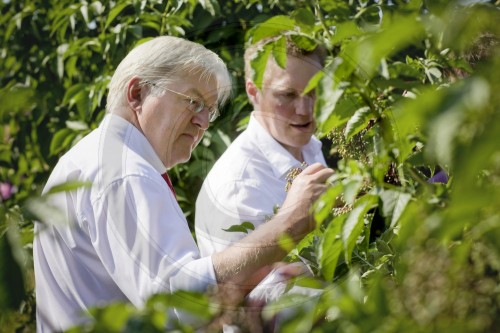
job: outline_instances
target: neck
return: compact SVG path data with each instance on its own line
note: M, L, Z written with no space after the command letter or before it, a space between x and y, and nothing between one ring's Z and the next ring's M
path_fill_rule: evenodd
M109 112L112 114L118 115L126 120L136 127L139 131L143 132L141 127L138 121L136 114L127 109L123 108Z
M303 157L301 148L291 147L280 143L292 156L300 162L304 162L304 158Z

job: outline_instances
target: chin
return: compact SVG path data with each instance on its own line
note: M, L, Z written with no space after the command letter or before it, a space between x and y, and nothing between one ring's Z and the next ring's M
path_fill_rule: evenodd
M190 151L187 155L185 154L178 156L172 156L172 158L170 160L169 166L167 166L167 168L171 168L177 165L178 164L184 163L189 161L191 157L191 153Z

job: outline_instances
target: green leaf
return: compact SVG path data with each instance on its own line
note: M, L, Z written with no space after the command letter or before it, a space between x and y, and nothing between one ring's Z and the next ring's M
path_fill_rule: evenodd
M356 64L359 72L366 78L371 78L379 66L382 59L390 57L408 45L415 42L417 38L422 37L424 30L422 22L416 18L416 15L384 15L383 29L380 29L375 33L348 45L340 54L345 59Z
M88 130L88 125L85 123L81 121L71 121L67 120L66 123L67 128L78 131Z
M316 223L320 226L327 218L332 216L332 205L336 202L336 198L340 195L343 188L343 184L336 184L336 185L329 187L320 197L317 201L314 207L314 215Z
M263 50L259 50L255 58L251 60L251 67L253 71L252 77L255 84L259 89L262 89L263 79L266 66L270 55L272 51L273 46L270 42L264 46Z
M344 188L343 189L343 199L346 204L353 204L358 196L359 192L361 189L363 185L363 178L361 177L357 174L358 170L353 171L355 172L351 172L356 176L352 176L346 179L343 183ZM354 162L350 164L354 166L356 165Z
M364 217L367 212L372 208L376 206L377 202L377 196L371 195L365 195L355 202L353 210L349 214L342 228L342 240L344 248L345 259L348 264L350 263L351 259L352 252L361 233L364 226Z
M226 229L221 229L227 232L240 232L247 233L250 231L248 230L253 230L255 229L254 225L250 222L246 221L248 222L244 222L238 225L233 225Z
M411 78L415 78L417 79L421 77L421 73L419 69L411 65L401 62L393 62L389 68L388 68L390 75L391 78L398 78L402 77Z
M368 106L366 106L357 110L351 118L347 122L344 134L346 139L350 139L362 130L366 128L369 122L373 118L373 114Z
M74 137L74 133L71 129L65 128L64 128L56 132L56 133L52 139L50 146L50 150L49 150L51 155L55 155L66 148L68 148L62 143L66 142L68 137Z
M320 271L323 277L327 281L332 281L334 276L338 260L343 248L341 235L342 227L347 216L345 213L333 219L328 225L320 241L318 249L318 259Z
M0 309L3 313L7 310L17 310L21 304L25 296L24 277L22 267L16 259L14 253L15 250L8 234L0 236ZM8 232L16 232L11 230Z
M0 120L4 114L11 113L16 113L22 111L26 111L30 109L34 106L35 100L35 90L30 87L14 87L10 89L0 90Z
M250 31L250 38L247 38L248 41L251 37L251 43L254 44L262 39L279 35L284 31L291 31L295 30L296 22L288 16L279 15L273 17L257 26L254 30Z
M299 48L308 52L314 51L317 46L317 44L315 41L308 37L300 35L295 35L293 34L290 36L294 44L296 44Z
M317 94L318 94L315 105L315 116L318 123L318 127L322 133L328 133L333 128L341 125L348 121L348 120L359 107L359 103L351 97L353 95L345 95L345 91L349 88L350 83L345 81L338 81L335 72L338 67L337 61L343 61L340 59L336 59L332 65L328 66L323 70L324 74L319 82L317 86Z
M76 102L79 98L79 94L81 94L86 89L87 85L82 83L78 83L69 87L66 91L63 98L62 104L72 105L76 103Z
M292 17L299 26L307 31L309 31L313 29L316 21L316 17L315 16L309 9L304 8L300 8L292 12Z
M273 47L272 52L274 58L277 64L282 68L286 68L287 55L286 44L286 39L284 35L277 40L273 43Z
M125 303L114 303L101 307L96 307L89 310L89 311L93 318L97 327L102 331L111 332L122 332L125 325L134 312L134 308L131 304Z
M336 25L335 29L335 33L331 41L331 44L334 45L341 42L345 39L354 37L359 35L363 32L362 31L353 20L343 22Z
M198 317L206 319L210 319L215 314L219 311L219 307L216 303L210 302L208 295L200 292L195 292L189 291L179 290L169 294L163 295L166 299L168 307L171 307L189 312L189 313Z
M318 85L321 80L325 74L324 71L320 70L310 79L307 85L304 89L302 93L302 95L304 95L315 89Z
M85 187L89 187L93 184L92 183L87 181L86 182L78 181L68 181L61 184L60 184L55 185L49 189L46 193L46 195L48 195L61 192L73 191L80 188Z
M289 294L290 295L285 295L278 300L269 304L265 306L262 312L262 315L265 320L270 320L273 318L284 309L288 309L296 307L299 304L303 304L309 302L311 297L307 295Z
M105 29L107 29L115 18L128 6L129 6L129 3L127 2L122 2L113 7L110 12L107 18L105 25Z
M382 214L386 219L390 221L390 228L394 228L398 222L400 217L407 205L411 199L411 195L410 194L394 190L383 190L379 195L381 202Z
M211 16L215 16L220 13L220 9L218 1L214 0L199 0L199 2L205 10L209 12Z

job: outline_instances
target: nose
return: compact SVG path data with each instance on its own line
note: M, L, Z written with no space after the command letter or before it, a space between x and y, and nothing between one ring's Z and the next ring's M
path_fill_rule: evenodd
M308 115L312 113L314 108L315 99L312 97L308 95L304 95L297 99L296 102L295 109L297 114L302 115Z
M209 112L208 108L204 108L201 112L193 114L192 123L196 125L201 129L203 130L207 130L209 126Z

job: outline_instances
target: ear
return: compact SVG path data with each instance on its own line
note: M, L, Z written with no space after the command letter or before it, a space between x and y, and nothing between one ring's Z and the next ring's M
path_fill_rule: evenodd
M246 79L246 84L245 86L248 97L250 101L254 106L259 104L260 95L260 91L252 80L248 79L247 81Z
M126 95L127 101L127 102L131 109L135 112L136 112L140 111L142 104L143 99L142 88L140 84L140 78L136 77L134 77L128 82L126 90L127 89Z

